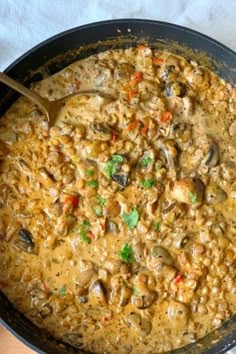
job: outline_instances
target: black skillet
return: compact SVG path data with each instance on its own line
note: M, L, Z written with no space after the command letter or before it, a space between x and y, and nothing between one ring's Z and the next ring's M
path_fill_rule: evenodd
M200 33L180 26L158 21L134 19L125 19L100 22L78 27L53 37L35 47L18 59L6 69L5 73L27 85L42 78L44 74L49 75L54 73L76 60L110 48L126 48L130 46L135 46L137 42L150 44L158 48L170 50L180 54L188 59L193 58L202 64L207 65L224 79L236 86L236 53L220 43ZM33 325L22 315L17 311L0 291L0 323L24 343L39 353L57 354L62 353L86 353L81 350L63 345ZM198 341L180 349L173 351L173 353L206 353L210 354L225 353L236 345L236 315L220 328ZM1 115L18 96L0 83L0 113Z

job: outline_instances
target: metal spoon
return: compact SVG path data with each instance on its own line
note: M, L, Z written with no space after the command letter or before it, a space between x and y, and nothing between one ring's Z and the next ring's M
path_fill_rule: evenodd
M35 92L27 88L23 85L11 78L5 74L0 72L0 81L9 86L18 92L25 96L38 106L43 113L46 114L48 120L51 126L55 123L58 116L60 110L64 104L65 100L73 96L78 95L98 95L109 98L115 101L115 97L109 94L101 92L102 91L92 89L90 90L85 90L77 91L54 101L50 101L47 99L42 97Z

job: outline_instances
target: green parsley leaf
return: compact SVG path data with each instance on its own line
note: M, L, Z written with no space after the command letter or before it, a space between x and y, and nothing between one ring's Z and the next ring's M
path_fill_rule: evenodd
M85 172L86 176L92 176L94 174L94 170L90 169L86 169Z
M136 294L140 293L139 292L138 288L136 287L133 288L133 293Z
M152 225L153 230L158 231L160 231L160 226L161 226L160 222L154 222Z
M122 218L125 223L129 228L131 230L133 230L136 226L138 222L139 218L139 214L137 210L136 209L132 209L134 210L129 214L127 213L123 213Z
M125 244L121 251L119 253L120 258L125 262L128 263L132 263L134 260L133 250L131 246L127 244Z
M150 189L155 183L155 181L150 179L148 179L140 182L140 186L145 187L143 188Z
M102 210L101 206L98 205L98 206L93 207L93 209L97 217L98 215L98 217L102 216Z
M87 229L90 227L91 227L91 222L90 224L89 220L83 220L82 224L82 228L83 227Z
M189 194L190 200L192 204L196 204L197 202L197 195L195 193L191 192L189 192Z
M109 178L111 178L117 171L117 169L120 163L121 163L125 160L124 159L121 155L113 155L111 160L106 163L105 166L105 171Z
M102 197L99 195L97 195L98 204L101 206L104 206L106 202L106 199Z
M98 183L97 180L89 180L91 181L87 181L86 184L87 186L93 188L97 188L98 187Z
M140 166L144 167L148 167L153 161L154 163L154 159L153 159L149 157L145 157L147 158L142 158L140 161Z
M91 238L89 238L87 234L87 230L81 230L80 235L81 240L86 243L91 243Z
M112 158L112 162L116 163L120 163L124 161L124 158L120 155L113 155Z
M60 296L63 297L67 294L66 293L67 290L65 285L61 287L59 291Z

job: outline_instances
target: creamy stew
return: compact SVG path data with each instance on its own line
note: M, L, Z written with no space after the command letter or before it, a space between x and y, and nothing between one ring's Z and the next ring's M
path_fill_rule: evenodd
M38 326L51 333L54 337L72 345L96 353L156 353L174 349L195 341L223 323L236 312L235 262L236 204L236 90L207 69L194 62L167 52L155 50L145 46L123 50L109 50L74 63L58 73L39 82L32 89L52 101L80 89L95 89L110 95L103 94L75 96L66 101L55 126L50 127L45 117L33 104L23 97L16 101L0 120L0 189L0 287L16 308Z

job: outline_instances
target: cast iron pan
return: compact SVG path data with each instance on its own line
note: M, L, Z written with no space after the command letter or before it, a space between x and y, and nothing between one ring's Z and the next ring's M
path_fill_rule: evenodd
M164 48L180 54L187 58L195 58L198 62L209 66L223 78L236 86L236 53L218 42L200 33L180 26L158 21L133 19L125 19L100 22L91 24L73 29L53 37L40 44L32 49L17 60L4 71L10 76L28 85L33 82L40 80L43 76L52 74L76 60L110 48L125 48L136 45L137 42L149 44L162 49ZM62 353L85 353L85 352L60 343L33 325L22 315L17 311L0 291L0 322L18 338L27 345L39 353L57 354ZM173 352L177 354L188 353L206 353L210 354L225 353L236 345L236 315L220 328L198 341ZM4 85L0 85L0 115L4 112L18 96Z

